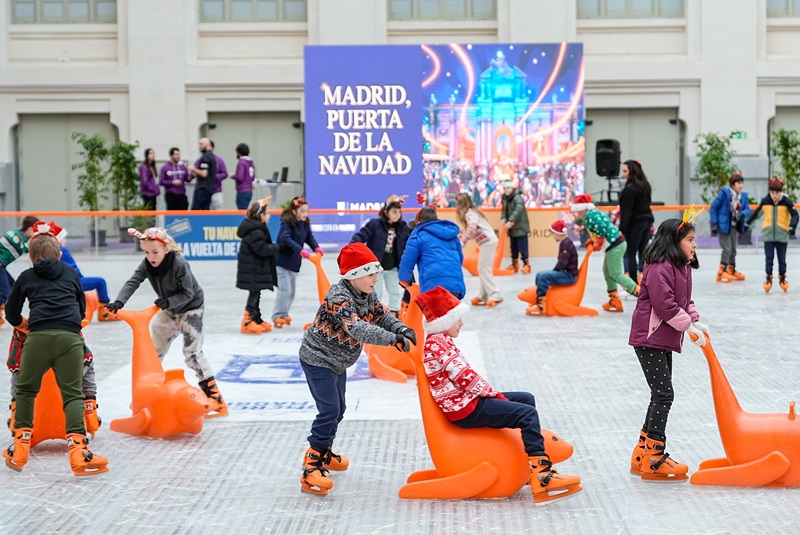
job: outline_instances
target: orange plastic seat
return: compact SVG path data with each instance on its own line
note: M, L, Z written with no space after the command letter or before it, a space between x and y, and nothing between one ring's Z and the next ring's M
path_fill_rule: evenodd
M82 327L86 327L91 322L95 312L99 307L99 299L96 292L92 290L92 291L85 292L86 305L85 314L83 319L81 323Z
M34 423L31 441L31 448L45 440L56 439L66 440L66 418L64 412L61 393L58 387L54 372L50 368L43 377L40 390L35 400L34 409Z
M421 324L422 314L413 301L418 294L418 285L411 287L412 299L407 316L407 325L415 330L420 344L409 353L415 368L423 422L429 451L435 468L417 471L411 474L399 492L399 497L409 499L450 499L506 497L515 494L530 480L531 472L519 429L463 429L450 422L435 402L430 392L426 374L422 364L422 341L424 335ZM573 446L546 430L542 430L548 454L555 464L572 456Z
M475 247L472 251L466 251L464 255L464 259L462 263L462 267L473 276L478 276L478 261L480 253L479 247Z
M719 361L708 336L704 335L707 343L701 348L708 362L717 422L726 457L705 460L701 463L698 471L691 476L690 482L695 485L753 487L760 486L800 487L800 422L797 418L794 401L790 402L788 413L756 414L745 412L741 407Z
M597 316L599 311L580 305L584 295L587 277L589 258L594 249L589 246L579 269L576 282L567 286L550 286L546 294L544 315L549 316ZM518 294L518 298L532 306L536 303L536 286L530 286Z
M205 395L201 389L186 382L183 369L173 369L164 371L149 332L149 322L158 311L158 307L153 306L139 311L118 310L116 315L129 324L133 331L132 368L132 399L131 408L134 416L112 420L110 424L110 430L131 435L164 438L183 433L198 434L202 429L204 418L211 408Z

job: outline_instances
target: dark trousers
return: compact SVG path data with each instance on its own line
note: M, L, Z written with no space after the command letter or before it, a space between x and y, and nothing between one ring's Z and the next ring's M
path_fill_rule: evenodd
M342 420L346 409L345 395L346 391L346 373L336 374L332 369L310 365L300 360L308 385L315 402L318 412L311 428L311 434L308 438L309 445L317 451L323 451L331 447L335 438L338 425Z
M156 210L156 208L157 196L142 196L145 205L147 210Z
M764 241L764 247L766 258L766 274L771 276L773 272L774 255L777 251L778 261L779 275L785 275L787 267L786 262L787 243L768 241Z
M166 192L165 195L165 199L167 210L188 210L189 205L187 196L184 194L178 194Z
M528 236L523 236L515 237L509 236L510 243L511 255L512 260L520 256L523 261L528 259L529 254L528 249Z
M249 205L252 199L253 193L251 189L250 191L237 191L235 201L238 209L245 210L249 208Z
M633 222L625 236L627 244L627 248L625 256L625 265L631 279L637 281L639 266L637 262L637 252L640 259L643 258L643 253L649 240L649 235L652 224L650 220Z
M98 277L81 277L80 279L81 287L85 292L95 290L98 295L99 302L104 304L110 302L109 296L107 290L107 284L104 278Z
M665 431L667 419L674 399L674 392L672 384L672 351L642 347L633 347L638 358L651 392L650 401L642 430L652 439L666 441Z
M250 314L250 317L258 323L262 321L261 317L260 306L260 298L261 292L257 290L250 290L248 296L245 310Z
M467 429L488 427L494 429L511 428L520 429L525 450L528 455L541 454L545 449L537 410L535 406L535 397L529 392L502 392L507 400L488 397L480 398L474 411L465 418L452 422L457 426Z
M10 294L15 281L13 277L9 274L5 266L0 265L0 305L4 305L6 302Z
M196 188L194 192L191 210L210 210L210 206L211 202L212 192L206 189L202 188Z

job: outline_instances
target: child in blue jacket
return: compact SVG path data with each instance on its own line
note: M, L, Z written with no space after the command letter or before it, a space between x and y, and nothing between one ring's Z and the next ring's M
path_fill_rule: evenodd
M743 191L744 178L741 171L737 171L730 177L729 186L722 189L712 203L710 213L711 231L712 235L718 235L720 245L722 249L720 264L716 278L717 282L745 281L745 275L735 270L736 247L738 234L744 232L745 221L751 212L748 200L748 194Z
M280 217L281 221L277 242L281 247L280 252L276 255L277 285L278 289L276 296L272 317L275 327L280 328L291 323L289 312L295 296L296 282L296 276L300 269L302 258L309 258L311 253L303 248L306 243L315 251L322 256L323 252L312 234L308 212L308 204L301 195L293 198L283 210Z
M434 208L426 207L421 209L417 216L417 223L407 242L405 251L400 263L399 275L400 283L405 286L411 284L413 268L418 265L420 292L423 293L440 285L459 299L463 299L466 289L462 271L463 251L459 237L460 229L454 222L439 219Z

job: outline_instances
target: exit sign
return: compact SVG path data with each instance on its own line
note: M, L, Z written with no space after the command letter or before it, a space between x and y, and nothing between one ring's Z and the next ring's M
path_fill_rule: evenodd
M747 139L747 132L745 131L732 131L730 137L732 139Z

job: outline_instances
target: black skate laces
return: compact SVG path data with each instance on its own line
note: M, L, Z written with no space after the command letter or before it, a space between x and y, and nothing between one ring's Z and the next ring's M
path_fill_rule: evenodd
M314 471L320 471L321 475L326 477L330 470L324 468L323 464L327 456L314 453L308 453L307 457L315 461L304 466L303 475L304 479L306 477Z

